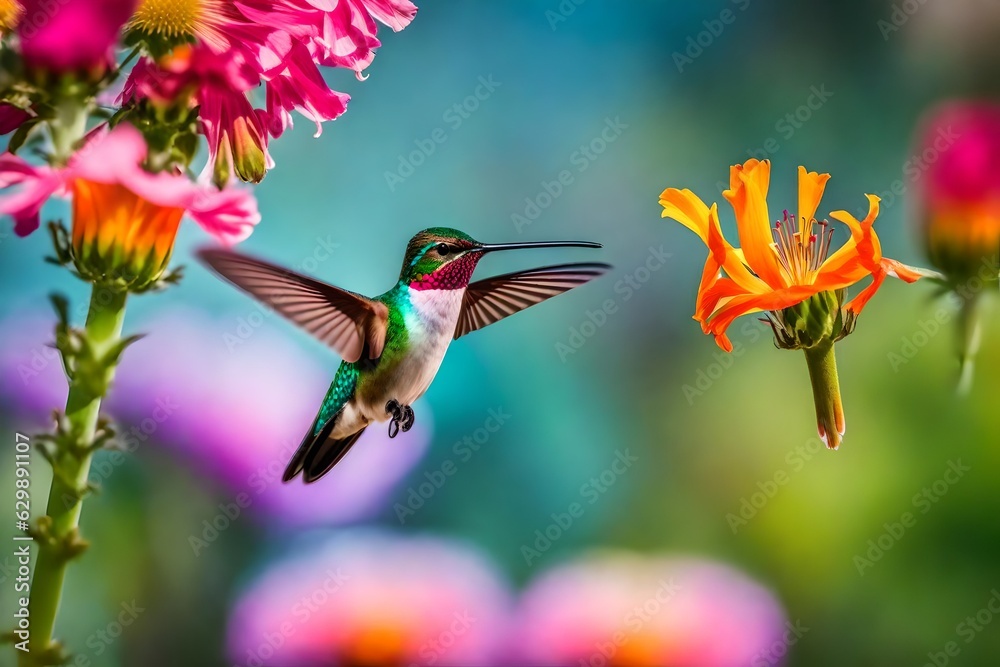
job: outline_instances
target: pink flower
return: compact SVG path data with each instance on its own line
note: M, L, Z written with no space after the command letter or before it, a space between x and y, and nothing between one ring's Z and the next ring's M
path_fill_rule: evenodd
M212 174L215 184L226 185L231 181L234 173L243 181L260 182L273 163L267 149L268 137L261 112L254 110L246 94L259 84L259 76L252 63L248 63L240 51L225 55L217 54L204 44L192 47L179 47L169 56L156 63L145 57L137 63L125 85L120 100L123 104L148 99L159 105L179 103L199 108L199 121L209 147L209 160L205 171Z
M774 595L736 570L716 563L692 559L657 558L619 552L589 554L572 563L552 569L535 580L523 594L512 644L524 665L618 664L639 667L731 667L735 665L779 664L788 647L781 640L786 627L784 614Z
M318 137L323 122L335 119L345 112L349 96L328 88L317 65L348 67L359 75L371 62L379 43L375 18L397 31L409 24L417 8L407 0L243 0L230 4L212 0L194 0L180 8L170 0L144 0L130 28L153 39L165 40L190 54L189 41L197 45L186 72L178 71L178 63L169 58L157 64L168 74L179 74L197 90L193 95L200 107L202 128L210 147L209 167L218 183L234 171L242 180L259 181L272 165L266 149L267 137L279 137L292 123L291 111L296 110L316 124ZM127 100L154 97L150 86L139 80L145 77L168 78L148 59L135 68L126 86ZM254 110L244 95L263 82L266 92L266 111ZM171 99L168 91L183 92L176 82L159 82L159 98ZM240 72L225 70L235 62Z
M293 108L316 124L316 137L322 133L322 122L335 119L345 112L350 96L329 89L313 62L306 46L293 40L288 46L286 56L280 60L280 64L267 73L267 105L266 120L269 133L274 137L280 136L293 123L290 112Z
M233 666L297 667L307 665L498 665L509 604L507 590L489 563L471 549L450 541L428 537L402 537L378 530L341 532L335 538L297 550L296 555L270 566L236 602L229 625L229 651Z
M238 5L244 14L261 23L277 24L292 37L306 45L319 65L350 68L360 74L374 59L374 50L380 46L373 17L398 32L410 23L418 10L409 0L286 0L280 4L262 0L238 0Z
M7 154L0 156L0 187L20 186L20 191L0 197L0 213L12 216L15 221L15 232L24 237L39 227L39 212L46 200L53 195L72 196L80 187L105 186L121 186L121 196L130 195L159 209L174 209L185 213L221 242L231 244L246 239L260 219L255 200L244 190L218 191L214 188L194 183L182 175L163 173L153 174L142 169L148 150L141 133L130 125L123 124L111 131L99 131L62 169L31 165L18 156ZM99 227L108 224L109 220L98 219L93 222ZM135 224L142 221L133 219L125 222Z
M965 283L978 276L982 278L983 270L993 264L1000 245L1000 104L989 102L957 101L941 105L929 116L919 140L921 153L927 165L927 178L922 180L918 191L920 214L918 219L926 248L932 263L956 283Z
M135 9L138 0L22 0L23 13L17 25L20 52L28 69L59 73L85 74L99 79L113 63L113 51L122 27Z

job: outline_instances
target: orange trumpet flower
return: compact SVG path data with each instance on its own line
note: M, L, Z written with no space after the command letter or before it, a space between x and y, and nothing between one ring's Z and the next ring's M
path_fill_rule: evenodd
M734 349L725 331L741 315L763 312L773 329L777 347L805 350L816 402L819 435L831 449L838 447L846 429L832 344L852 332L858 315L888 275L913 283L925 273L883 256L880 242L872 226L879 213L879 197L868 194L869 212L862 221L845 211L835 211L829 216L847 226L852 237L831 254L833 232L829 222L814 219L829 176L799 168L799 216L785 214L772 226L766 200L770 177L770 162L753 159L731 168L729 189L723 193L735 212L741 248L735 248L723 237L716 203L709 207L692 191L668 188L660 196L664 217L673 218L696 233L708 246L710 253L703 272L694 317L726 352ZM871 275L873 282L845 304L846 289Z

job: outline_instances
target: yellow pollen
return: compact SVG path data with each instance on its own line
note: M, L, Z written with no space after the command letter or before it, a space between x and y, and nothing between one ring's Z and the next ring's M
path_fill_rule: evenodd
M147 33L163 35L170 38L194 36L201 22L203 10L202 0L143 0L132 19L131 25L135 28Z
M15 28L23 12L23 8L18 0L0 0L0 34L11 31Z

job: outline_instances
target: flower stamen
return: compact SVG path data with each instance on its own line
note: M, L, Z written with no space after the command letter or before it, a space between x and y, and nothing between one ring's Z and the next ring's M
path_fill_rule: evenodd
M811 284L829 253L833 232L827 221L810 220L807 226L800 228L801 221L785 210L782 220L776 221L772 231L774 242L771 246L792 284L799 285ZM814 234L814 227L817 223L821 228Z

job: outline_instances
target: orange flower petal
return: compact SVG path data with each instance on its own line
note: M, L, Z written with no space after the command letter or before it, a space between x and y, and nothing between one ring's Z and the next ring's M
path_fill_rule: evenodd
M871 284L864 289L847 303L844 307L844 309L858 315L884 282L887 273L880 269L872 274L873 280Z
M767 285L751 273L733 247L724 238L718 218L717 206L707 207L701 199L691 191L669 188L662 193L659 200L664 209L662 216L673 218L696 233L708 247L718 265L725 271L727 275L749 292L762 292L768 289Z
M703 328L705 332L715 334L718 343L719 336L723 335L730 325L739 317L746 314L765 311L778 311L798 303L823 290L817 289L815 285L794 285L764 294L751 294L732 298L721 308Z
M878 238L873 229L873 224L879 213L879 206L880 198L875 195L870 194L866 196L869 201L869 212L864 220L858 221L852 214L843 210L832 212L831 217L847 225L851 231L852 239L827 259L821 270L827 269L828 264L831 270L855 257L859 259L864 267L873 273L881 259L881 247Z
M799 225L805 227L815 218L815 214L823 195L827 182L830 178L830 174L820 174L816 172L807 172L804 166L799 166L798 175L799 199Z
M766 198L769 185L770 165L769 161L748 160L744 165L733 166L731 170L731 188L723 193L733 208L736 216L741 248L745 253L747 264L763 281L773 288L779 288L788 284L788 280L771 247L773 239Z
M882 268L886 271L888 275L895 277L908 283L912 283L928 274L925 271L909 266L895 260L887 258L883 258L881 262Z

